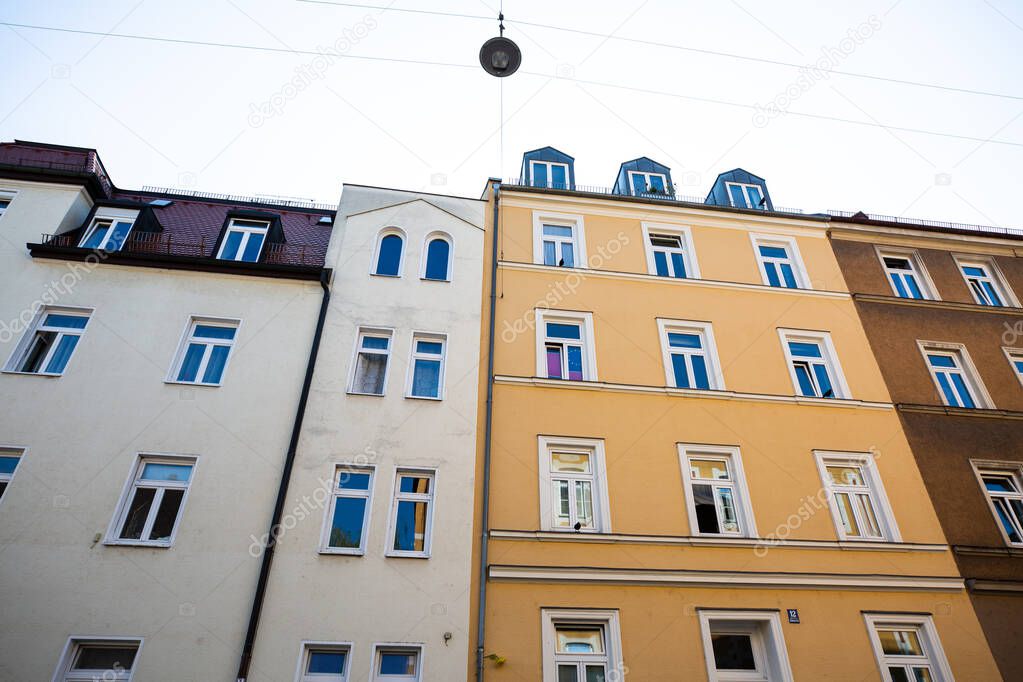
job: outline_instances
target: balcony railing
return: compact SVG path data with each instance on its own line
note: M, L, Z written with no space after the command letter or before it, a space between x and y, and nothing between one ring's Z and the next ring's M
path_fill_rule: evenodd
M172 234L138 232L129 234L117 252L121 253L141 255L170 255L214 259L213 249L216 241L201 238L197 241L177 239ZM324 254L324 246L286 243L269 243L265 245L260 263L278 265L323 266ZM50 246L69 248L79 248L80 235L59 234L43 234L41 243Z

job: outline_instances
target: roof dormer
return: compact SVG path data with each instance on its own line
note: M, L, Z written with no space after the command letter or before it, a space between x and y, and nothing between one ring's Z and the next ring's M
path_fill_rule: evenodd
M647 157L641 157L636 159L622 163L613 190L613 194L656 198L674 198L675 194L669 168Z
M740 168L737 168L719 175L704 202L708 204L738 208L773 211L774 207L764 179Z
M527 152L523 156L521 175L522 183L529 186L559 189L575 190L574 158L552 147L548 146Z

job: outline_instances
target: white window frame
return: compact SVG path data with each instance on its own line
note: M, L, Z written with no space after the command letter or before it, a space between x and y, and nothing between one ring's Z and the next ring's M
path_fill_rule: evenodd
M382 229L377 233L373 250L369 271L372 276L391 278L401 278L404 273L409 242L408 236L404 230L395 226L390 226ZM393 275L376 272L383 239L389 235L395 235L401 238L402 245L397 274Z
M739 447L690 443L678 443L677 447L683 481L685 501L691 536L707 537L757 538L758 534L750 495L750 491L744 471ZM726 460L731 477L729 486L733 491L733 498L739 529L738 533L721 532L717 533L703 533L699 529L693 489L694 481L689 463L689 458ZM702 478L696 484L705 484ZM719 520L722 514L718 508Z
M356 464L344 462L339 462L334 465L330 503L325 508L325 515L321 535L319 553L323 554L364 555L366 551L368 537L370 526L373 500L376 481L376 467L371 464ZM329 543L336 503L340 497L366 499L366 505L362 526L360 547L356 548L332 547ZM339 477L346 473L369 474L368 488L364 491L356 489L341 488L339 484Z
M395 470L392 486L392 491L389 515L388 531L386 536L385 557L431 558L432 550L432 539L437 493L438 472L436 468L410 467L398 465ZM394 550L394 543L397 526L397 517L400 501L427 502L426 524L424 535L424 551L404 550ZM399 492L399 485L402 474L430 478L430 490L429 494Z
M785 235L749 233L755 257L762 279L762 285L775 289L786 289L793 291L801 289L812 290L813 287L801 256L797 241L794 237ZM770 283L765 264L765 257L761 254L759 249L760 245L786 249L793 270L793 274L798 288L794 289L787 287L773 287Z
M931 670L933 682L954 682L951 669L946 658L931 615L888 613L863 613L864 618L872 648L883 682L893 682L888 669L889 665L903 665L915 663L926 664ZM877 632L879 626L882 629L893 627L904 629L915 629L919 640L926 655L912 661L901 661L897 659L889 662L888 657L883 652Z
M735 682L742 679L751 682L794 682L779 613L765 610L698 609L701 635L708 680L712 682ZM716 668L712 639L712 628L720 630L722 621L737 623L731 628L726 625L723 629L732 629L741 634L750 634L755 657L768 669L754 673L739 671L722 675Z
M579 325L581 330L581 338L583 366L583 381L597 381L597 372L593 315L589 312L578 312L536 308L536 376L540 378L547 378L546 346L547 342L546 322L573 324ZM567 351L564 356L564 362L567 363ZM562 343L557 340L552 340L552 343ZM564 377L560 380L572 381Z
M295 682L348 682L352 665L353 642L319 641L303 640L300 645L298 664L296 669ZM304 674L310 659L310 654L314 651L325 651L345 653L345 661L344 672L340 677L326 674Z
M1002 347L1002 349L1010 366L1010 369L1020 382L1023 385L1023 369L1018 368L1015 363L1018 362L1023 362L1023 348Z
M66 373L86 334L94 312L95 308L60 306L42 306L37 309L31 323L27 327L20 340L9 357L3 371L7 373L35 376L58 377L62 376ZM62 372L27 372L17 369L26 360L26 355L31 347L36 335L40 331L53 331L60 334L45 355L40 367L45 368L51 360L64 335L73 334L78 336L79 340L68 359ZM65 314L86 317L87 321L83 328L72 330L63 327L43 328L43 322L47 314Z
M10 206L14 201L18 193L18 190L12 190L4 188L0 188L0 200L6 201L8 204L5 208L0 208L0 218L1 220L10 208Z
M651 243L651 235L661 235L678 237L681 243L681 249L687 273L686 279L700 279L701 276L691 230L689 226L643 221L641 226L648 270L648 274L657 276L654 248ZM669 269L674 269L669 259Z
M778 332L787 367L790 375L795 397L802 399L832 400L839 399L848 399L852 396L830 334L829 332L784 328L779 328ZM789 347L789 341L815 343L819 344L822 350L823 361L828 369L833 391L835 395L830 398L801 396L798 379L794 366L794 360Z
M741 209L764 210L769 210L766 201L767 195L766 190L763 186L753 183L726 182L725 183L725 189L729 202L730 206ZM746 202L746 206L737 206L734 201L731 191L732 187L741 187L742 195ZM756 190L760 195L761 201L765 201L762 206L758 201L756 205L751 205L749 191L751 188Z
M611 533L611 520L604 440L598 439L539 435L538 440L540 526L542 530L571 533ZM554 522L553 506L554 500L552 490L554 475L551 470L551 454L553 450L585 451L590 457L592 472L590 476L581 475L568 478L591 479L594 527L590 529L559 528Z
M94 249L105 250L113 232L113 225L118 222L130 222L131 226L125 235L124 242L130 236L140 211L136 209L126 209L110 207L99 207L79 242L80 248L84 245L98 228L98 223L105 221L110 221L110 229L102 242Z
M235 354L234 348L239 336L242 320L237 318L224 318L201 315L191 315L183 331L173 360L165 379L165 383L193 386L216 387L222 386L226 377L232 359ZM206 345L201 362L197 371L195 381L186 381L177 379L189 347L193 343ZM213 346L226 346L230 348L219 382L213 383L206 383L201 380L207 369ZM200 325L218 327L233 328L235 333L232 339L213 339L206 337L195 337L195 328Z
M15 466L14 471L9 474L4 474L0 473L0 483L5 483L6 487L0 497L0 505L2 505L4 500L8 498L8 493L27 453L27 448L23 446L0 444L0 456L11 457L17 457L18 461Z
M72 635L66 642L61 654L58 665L52 677L52 682L92 682L99 680L114 682L129 682L133 679L134 673L138 666L144 643L144 637L100 636L80 636ZM123 646L136 644L136 651L131 671L118 673L110 677L110 671L91 671L71 672L71 667L81 647L86 646L101 646L106 645Z
M881 246L875 245L875 252L893 295L899 297L898 290L892 279L893 272L885 262L884 258L895 258L907 260L910 266L910 271L915 277L919 290L923 296L923 300L940 300L936 287L919 253L916 249Z
M217 259L235 262L259 262L267 246L271 221L260 219L238 217L231 218L221 240L217 253ZM263 238L256 261L245 261L240 257L244 254L252 234L263 234ZM232 232L239 232L243 235L238 247L235 258L225 260L223 253L229 238ZM262 228L245 225L241 226L236 225L237 221L263 224Z
M826 491L836 535L840 540L854 542L901 542L902 538L879 472L874 455L870 453L814 450L814 455L823 486ZM838 502L835 496L836 492L850 493L849 486L832 484L826 468L830 465L859 467L881 536L882 537L852 536L847 535L841 520ZM863 527L862 521L857 517L857 526Z
M975 404L975 409L994 409L994 403L985 385L964 344L956 343L918 340L917 344L926 368L931 376L933 384L943 405L950 407L957 407L949 405L937 377L937 369L932 366L927 356L931 353L953 357ZM956 409L970 409L962 406Z
M987 490L983 480L984 474L1007 476L1012 477L1018 490L1023 494L1023 463L1007 461L979 460L970 460L982 493L991 512L995 523L1007 547L1023 547L1023 542L1013 542L1006 532L998 515L997 509L992 498L991 492ZM1023 539L1023 522L1016 519L1021 537Z
M406 374L406 384L405 397L410 399L440 401L444 400L446 396L446 377L448 346L447 334L436 332L413 331L410 349L410 356ZM432 360L440 360L438 383L438 393L437 397L414 395L413 390L415 364L417 359ZM442 345L440 356L417 352L417 341L436 342Z
M673 364L671 359L672 351L668 338L668 333L698 334L702 340L709 384L709 390L725 390L725 385L722 368L718 355L716 342L714 336L712 323L695 321L658 318L657 322L662 354L662 362L665 372L666 386L688 390L706 390L694 388L679 387L675 385L675 380Z
M544 265L544 244L543 225L551 225L572 228L572 241L574 245L576 265L571 269L585 269L589 267L588 262L585 238L584 218L580 214L534 211L532 215L533 223L533 264ZM555 265L546 267L559 267Z
M370 682L419 682L423 681L424 655L425 648L421 643L383 642L373 644L373 657L370 672ZM417 659L416 672L415 676L393 675L380 676L378 672L382 654L387 652L408 653L415 653Z
M640 197L653 197L662 196L669 197L674 195L674 189L665 173L629 170L627 173L629 195ZM651 192L637 192L635 188L635 180L636 176L643 176L645 186L650 187L649 178L656 176L661 178L663 182L664 193L660 194Z
M446 232L440 231L434 231L427 234L423 241L421 252L420 275L420 279L424 281L435 282L450 282L452 279L454 259L454 241L451 235ZM447 242L449 248L447 262L447 267L444 279L426 278L428 261L428 249L431 243L438 239Z
M626 666L624 661L619 613L618 609L558 609L542 608L541 613L542 668L542 682L557 682L557 651L556 630L558 625L585 627L599 627L603 629L608 680L625 679Z
M1004 305L999 307L1021 307L1019 301L997 263L993 257L970 254L953 254L953 258L968 290L976 303L990 307L997 307L982 302L980 297L969 282L970 277L965 273L964 268L971 266L984 268L990 281L997 294L1001 296Z
M107 530L104 544L108 545L168 548L173 546L180 528L199 463L200 456L163 453L140 452L135 457ZM144 487L154 487L158 490L154 496L142 534L143 539L150 531L161 506L164 490L172 489L184 491L169 539L165 541L123 539L119 537L141 476L148 463L183 465L192 466L188 481L181 486L172 482L162 482L158 484L147 483Z
M546 188L553 188L552 167L557 166L562 166L565 170L565 187L561 189L569 189L571 186L571 180L569 164L561 162L538 160L529 160L529 186L537 187L534 178L535 176L534 165L544 165L548 167Z
M361 326L356 329L356 340L351 358L346 393L352 395L361 395L379 397L386 395L387 386L390 375L395 338L395 329L385 327ZM382 393L368 393L355 390L355 381L357 373L357 367L363 339L365 336L389 338L387 351L381 351L377 349L367 349L365 353L383 355L387 357L384 373Z

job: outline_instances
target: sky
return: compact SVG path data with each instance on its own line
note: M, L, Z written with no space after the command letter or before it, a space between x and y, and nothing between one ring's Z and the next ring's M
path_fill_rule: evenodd
M0 103L0 140L20 139L96 148L119 188L163 187L247 195L273 195L336 203L344 182L479 197L488 177L516 178L524 151L550 144L575 157L577 184L610 187L621 162L646 155L671 167L678 194L704 198L717 174L740 166L766 179L775 205L814 212L833 209L1023 228L1020 197L1023 178L1023 76L1018 49L1023 39L1023 3L1006 0L888 0L836 1L674 0L576 1L504 0L507 35L523 48L522 68L508 79L489 77L478 65L479 46L497 33L498 0L365 0L390 10L346 6L327 0L112 0L92 2L3 0L0 6L0 63L4 64ZM43 30L39 27L145 36L161 41ZM839 70L891 80L828 73ZM462 15L402 12L398 8Z

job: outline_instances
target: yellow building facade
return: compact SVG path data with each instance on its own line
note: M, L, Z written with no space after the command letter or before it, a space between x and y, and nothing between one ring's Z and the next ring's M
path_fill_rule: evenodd
M475 556L485 549L476 606L482 605L481 651L470 663L470 675L496 681L590 682L618 680L1001 680L966 593L826 235L827 221L818 217L534 186L526 183L489 187L490 209L496 217L496 286L483 311L494 301L492 396L490 430L481 433L478 496L487 505Z

